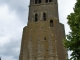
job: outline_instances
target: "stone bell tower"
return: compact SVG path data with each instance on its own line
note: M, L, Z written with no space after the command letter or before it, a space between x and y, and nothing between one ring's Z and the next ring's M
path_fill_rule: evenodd
M62 41L65 37L64 25L60 23L59 24L58 11L58 5L57 0L30 0L29 13L28 22L27 26L24 27L23 32L21 45L21 49L20 53L19 60L65 60L67 59L67 55L66 51L67 52L63 45L63 42Z

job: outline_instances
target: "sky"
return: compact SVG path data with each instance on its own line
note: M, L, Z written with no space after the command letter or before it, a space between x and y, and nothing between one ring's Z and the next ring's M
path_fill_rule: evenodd
M28 11L29 7L28 8L29 4L29 0L0 0L0 56L2 60L6 60L4 59L9 60L19 60L19 56L21 43L23 28L23 27L27 25L28 19L28 15L29 9ZM68 25L67 22L67 18L66 20L68 14L69 15L72 11L73 13L73 9L75 2L76 4L76 0L58 0L58 6L59 18L60 22L64 24L65 28L65 33L68 34L70 30Z

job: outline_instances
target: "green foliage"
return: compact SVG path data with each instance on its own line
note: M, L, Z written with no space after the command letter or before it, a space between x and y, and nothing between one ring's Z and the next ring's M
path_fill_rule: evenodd
M67 37L65 41L64 42L66 48L68 48L68 50L72 51L71 57L72 56L70 60L80 60L80 0L77 0L77 1L74 8L74 13L70 13L72 14L68 15L67 20L68 18L68 23L70 27L71 31L69 34L68 36L67 34Z

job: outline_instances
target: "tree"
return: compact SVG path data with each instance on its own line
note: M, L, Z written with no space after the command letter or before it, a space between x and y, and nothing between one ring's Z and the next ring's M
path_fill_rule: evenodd
M68 14L67 20L68 18L68 22L67 22L70 27L71 31L66 37L67 37L65 41L64 42L66 48L68 48L68 50L72 51L71 57L72 56L70 59L70 60L74 59L72 60L80 60L80 0L77 0L77 1L74 8L73 7L74 12L69 15Z

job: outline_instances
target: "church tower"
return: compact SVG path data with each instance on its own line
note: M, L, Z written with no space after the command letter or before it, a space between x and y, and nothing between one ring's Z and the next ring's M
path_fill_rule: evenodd
M28 23L27 26L24 27L23 32L21 45L21 49L20 53L19 60L66 60L67 58L67 52L63 45L63 42L62 41L65 37L64 25L59 22L58 11L58 4L57 0L30 0L29 13L28 19Z

